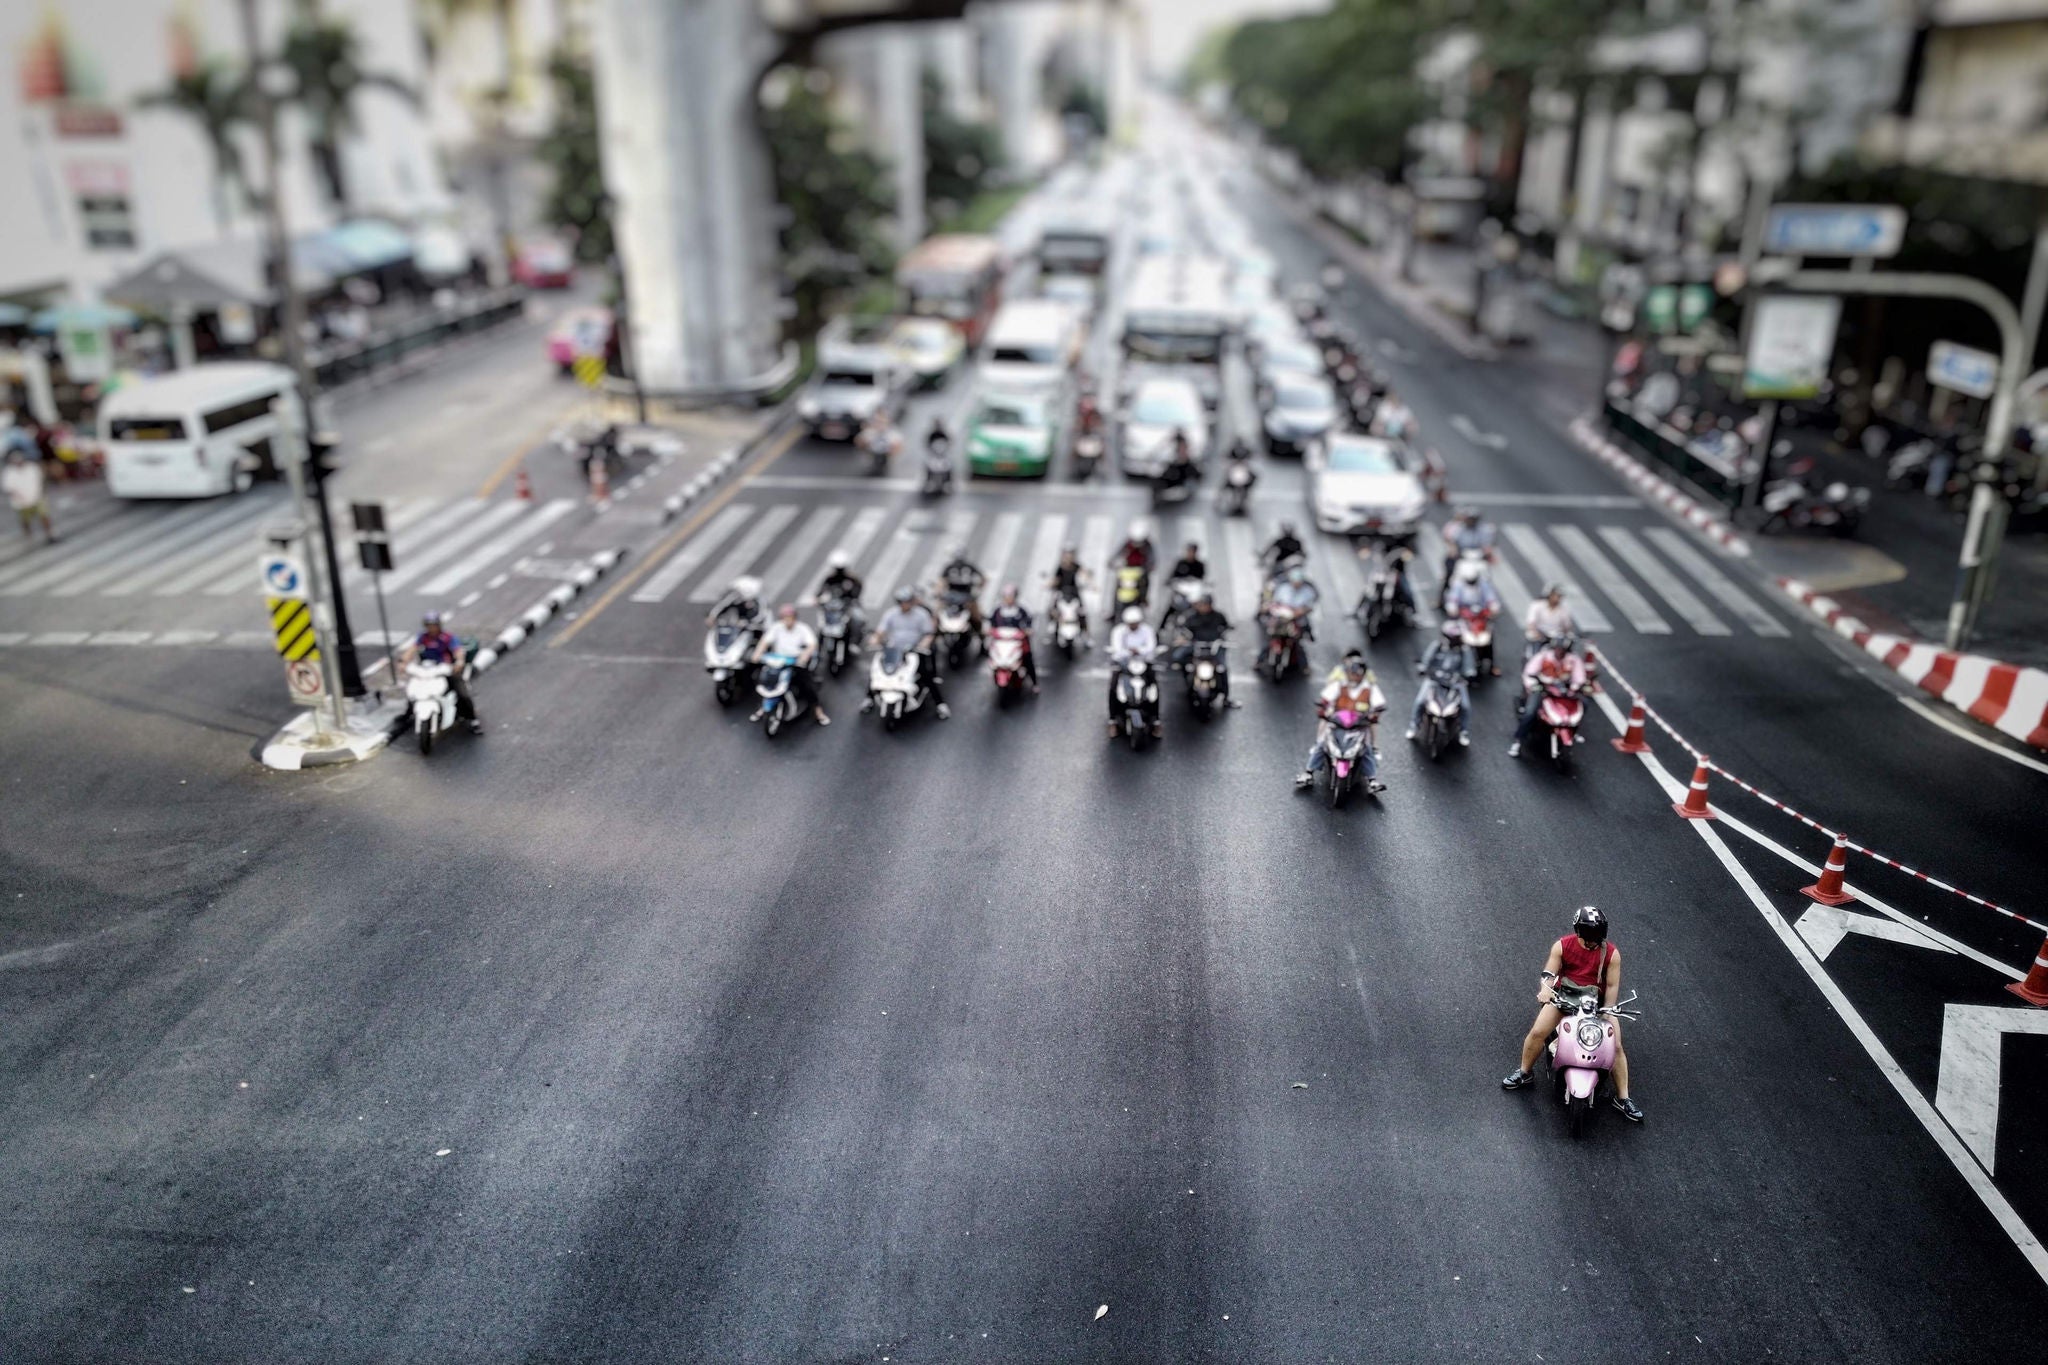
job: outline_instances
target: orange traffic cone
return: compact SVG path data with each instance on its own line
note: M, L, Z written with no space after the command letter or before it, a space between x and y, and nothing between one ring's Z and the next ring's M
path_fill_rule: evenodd
M600 457L592 460L590 466L590 489L592 500L599 502L607 501L609 492L606 461Z
M514 490L516 499L523 502L532 502L533 496L529 476L523 465L516 473Z
M1817 884L1801 888L1801 894L1823 904L1836 906L1852 902L1857 898L1845 890L1843 883L1846 867L1847 842L1845 836L1838 835Z
M1686 800L1682 803L1673 803L1673 809L1682 816L1689 819L1714 819L1707 802L1708 770L1706 755L1699 755Z
M2048 1007L2048 940L2044 942L2024 981L2007 984L2006 989L2036 1007Z
M1610 741L1616 750L1626 753L1641 753L1651 751L1644 734L1645 712L1641 700L1632 703L1625 735Z

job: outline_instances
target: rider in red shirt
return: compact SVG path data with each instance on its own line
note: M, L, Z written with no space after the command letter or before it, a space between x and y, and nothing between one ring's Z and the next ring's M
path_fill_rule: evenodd
M1538 995L1539 1012L1523 1044L1519 1067L1501 1080L1503 1090L1517 1090L1533 1084L1533 1064L1561 1022L1562 1012L1555 1000L1597 991L1602 1006L1612 1006L1620 995L1621 953L1609 940L1606 916L1595 906L1582 906L1575 912L1571 932L1551 945ZM1613 1019L1615 1056L1612 1074L1617 1093L1612 1105L1631 1122L1642 1123L1644 1113L1629 1096L1629 1069L1622 1043L1620 1019Z

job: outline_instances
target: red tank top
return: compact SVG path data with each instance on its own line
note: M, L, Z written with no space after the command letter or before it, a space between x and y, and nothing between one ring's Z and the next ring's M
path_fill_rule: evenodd
M1559 940L1561 955L1561 977L1565 982L1582 987L1593 987L1601 984L1602 971L1613 950L1613 945L1604 943L1594 948L1585 948L1576 934L1567 934Z

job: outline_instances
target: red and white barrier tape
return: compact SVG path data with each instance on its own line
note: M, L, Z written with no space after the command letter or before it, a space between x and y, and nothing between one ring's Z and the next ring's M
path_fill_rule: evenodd
M2048 934L2048 926L1958 887L1848 838L1845 834L1823 824L1754 786L1705 756L1650 707L1640 692L1621 675L1603 651L1594 645L1591 650L1599 660L1603 671L1629 693L1633 702L1668 735L1691 755L1695 761L1757 799L1832 840L1841 839L1847 848L1937 889L1945 891L1974 904Z
M1820 618L1830 629L1918 687L1975 718L2031 746L2048 750L2048 670L2011 665L1981 655L1961 654L1872 629L1832 600L1797 580L1782 577L1775 580L1780 589Z
M1579 417L1570 424L1571 434L1582 448L1620 475L1636 489L1679 516L1688 524L1731 554L1745 557L1752 552L1748 541L1721 519L1603 435L1588 418Z

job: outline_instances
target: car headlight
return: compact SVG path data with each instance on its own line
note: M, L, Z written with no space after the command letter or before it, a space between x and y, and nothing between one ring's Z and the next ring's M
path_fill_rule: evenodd
M801 416L807 419L815 419L821 411L820 406L815 397L808 395L800 399L798 409Z
M1397 506L1393 520L1401 522L1412 522L1420 520L1425 510L1426 499L1419 496Z

